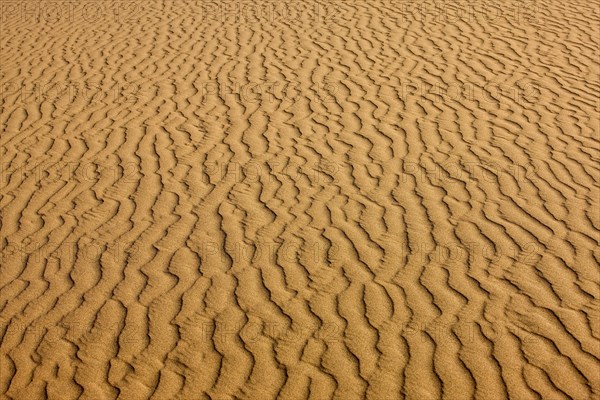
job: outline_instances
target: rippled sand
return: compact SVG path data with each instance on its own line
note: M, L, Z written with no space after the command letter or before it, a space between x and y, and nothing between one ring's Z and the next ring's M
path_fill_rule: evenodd
M600 10L599 1L406 2L386 0L209 2L181 0L51 2L2 0L0 43L1 124L1 179L0 390L2 399L218 399L582 399L600 399L600 201L599 51Z

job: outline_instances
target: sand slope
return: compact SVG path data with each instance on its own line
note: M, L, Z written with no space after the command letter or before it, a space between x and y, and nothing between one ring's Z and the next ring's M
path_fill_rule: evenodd
M330 2L206 2L186 0L94 1L51 9L48 2L1 0L1 180L0 391L3 399L401 399L600 399L599 206L600 201L599 50L599 2L544 0L534 2L414 3L387 0Z

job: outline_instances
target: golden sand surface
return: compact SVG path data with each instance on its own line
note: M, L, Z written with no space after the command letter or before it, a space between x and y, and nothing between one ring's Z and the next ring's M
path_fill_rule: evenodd
M1 1L0 62L1 71L0 384L1 399L182 399L325 399L416 400L439 399L600 399L600 4L598 0L416 1L385 0L229 1L161 0Z

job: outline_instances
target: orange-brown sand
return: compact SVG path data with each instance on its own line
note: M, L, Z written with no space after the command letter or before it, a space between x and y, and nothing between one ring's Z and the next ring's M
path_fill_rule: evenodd
M384 0L232 1L157 0L1 1L1 178L0 399L153 399L157 400L294 399L450 399L600 399L599 209L600 199L600 6L598 0L526 0L450 2Z

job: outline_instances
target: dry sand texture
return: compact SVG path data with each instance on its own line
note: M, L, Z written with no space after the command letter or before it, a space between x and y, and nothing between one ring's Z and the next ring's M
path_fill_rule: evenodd
M3 399L342 399L600 399L599 210L599 6L597 0L422 3L382 0L279 2L208 2L185 0L47 2L2 0L1 65L1 326L0 391Z

